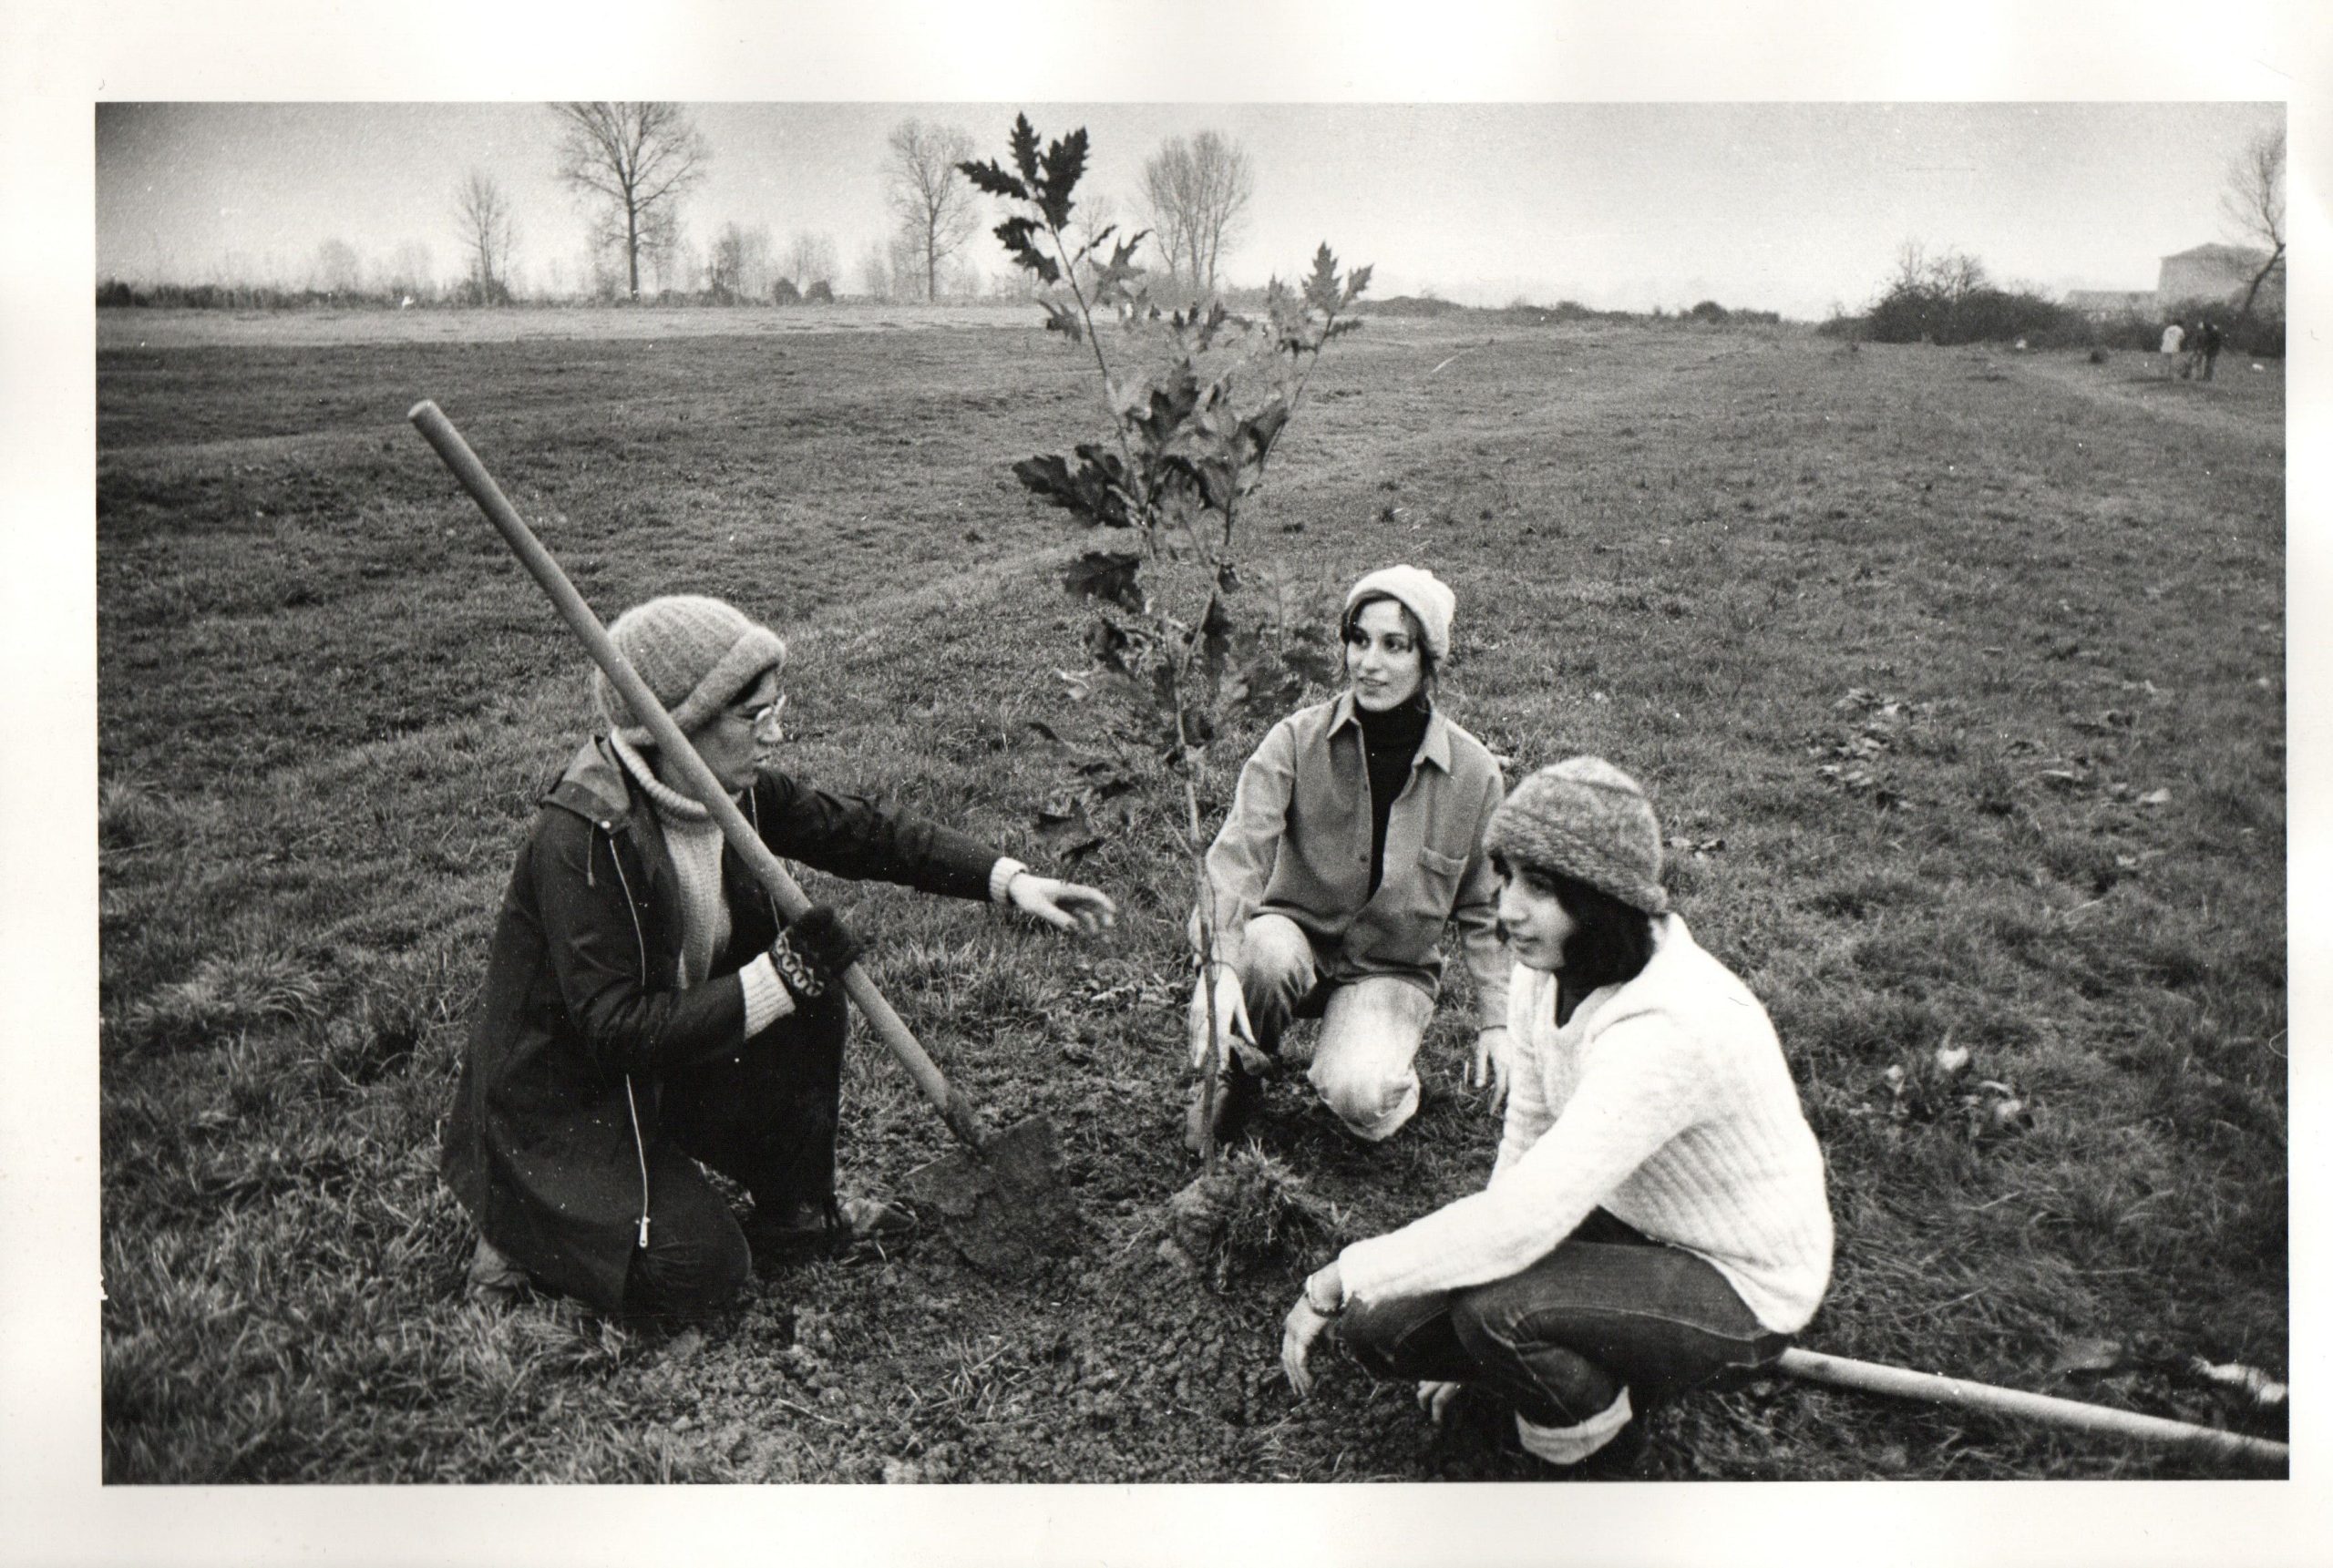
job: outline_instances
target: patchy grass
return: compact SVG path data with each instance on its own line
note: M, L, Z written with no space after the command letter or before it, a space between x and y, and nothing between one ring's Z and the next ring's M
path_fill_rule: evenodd
M496 904L528 812L587 722L581 655L402 416L423 395L443 405L603 613L657 590L720 592L780 626L793 645L792 765L958 825L1043 865L1034 816L1067 766L1031 722L1095 743L1052 671L1074 663L1083 618L1052 586L1064 527L1024 500L1005 465L1088 434L1084 372L1039 331L108 348L98 375L104 1469L108 1480L1213 1481L1522 1477L1515 1456L1435 1438L1400 1389L1339 1366L1297 1407L1275 1370L1280 1318L1312 1256L1271 1259L1210 1291L1153 1255L1160 1208L1192 1173L1180 1149L1184 887L1172 802L1141 806L1076 866L1126 907L1112 939L1079 947L966 907L856 885L816 887L868 933L886 994L995 1122L1050 1116L1091 1232L1084 1253L1012 1286L971 1276L930 1237L874 1261L797 1269L704 1334L628 1332L540 1298L499 1313L460 1298L470 1231L435 1176L436 1146ZM2194 1370L2197 1362L2288 1375L2281 385L2262 375L2147 393L2077 357L1961 357L1766 333L1586 326L1516 332L1373 321L1323 373L1266 490L1249 559L1316 592L1396 559L1430 566L1460 595L1449 706L1520 773L1577 751L1599 751L1647 780L1670 837L1671 887L1698 936L1769 1001L1829 1161L1841 1248L1812 1348L2279 1435L2281 1414ZM2208 1476L2214 1461L1772 1381L1693 1398L1658 1417L1643 1473L1676 1479ZM1496 1125L1464 1091L1465 979L1428 1035L1421 1117L1384 1147L1354 1146L1290 1080L1272 1089L1260 1147L1361 1235L1398 1224L1484 1180ZM884 1188L946 1146L935 1120L871 1040L858 1042L846 1080L845 1183Z

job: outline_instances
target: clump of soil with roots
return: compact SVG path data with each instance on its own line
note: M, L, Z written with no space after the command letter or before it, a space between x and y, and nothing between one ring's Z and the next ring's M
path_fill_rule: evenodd
M1296 1269L1335 1250L1344 1238L1345 1227L1338 1209L1315 1194L1288 1164L1250 1142L1223 1157L1212 1172L1203 1173L1175 1194L1162 1208L1158 1255L1223 1290L1236 1278L1259 1277L1275 1269Z

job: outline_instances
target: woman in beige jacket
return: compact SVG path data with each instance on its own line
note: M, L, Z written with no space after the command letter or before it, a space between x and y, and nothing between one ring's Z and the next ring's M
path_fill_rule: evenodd
M1349 1132L1368 1143L1386 1139L1415 1113L1421 1091L1413 1062L1440 991L1442 937L1455 925L1474 978L1480 1024L1469 1081L1492 1088L1495 1112L1504 1095L1507 960L1495 928L1496 885L1483 851L1483 832L1504 794L1502 774L1488 749L1434 706L1435 672L1447 655L1455 596L1433 574L1404 564L1369 573L1347 593L1341 619L1348 690L1281 720L1244 765L1232 805L1206 860L1217 939L1192 995L1189 1034L1195 1068L1208 1061L1208 992L1212 980L1217 1027L1226 1034L1215 1105L1217 1139L1235 1137L1260 1098L1260 1078L1292 1019L1319 1018L1321 1027L1308 1078ZM1203 1095L1193 1093L1187 1141L1198 1146Z

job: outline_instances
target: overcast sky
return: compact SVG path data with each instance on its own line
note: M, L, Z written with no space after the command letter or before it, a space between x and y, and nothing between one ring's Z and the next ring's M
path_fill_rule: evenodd
M1867 301L1906 239L1971 251L1998 277L2058 292L2070 288L2152 288L2159 256L2230 235L2218 210L2227 163L2254 132L2282 122L2282 104L2213 103L1906 103L1028 105L1047 137L1084 125L1094 141L1087 190L1135 208L1142 163L1167 138L1212 128L1234 138L1252 159L1256 195L1225 271L1243 284L1298 270L1323 239L1346 261L1375 265L1377 295L1431 291L1471 304L1571 298L1597 307L1684 307L1703 298L1807 318ZM514 202L521 285L538 288L581 275L586 219L555 176L558 123L541 104L103 104L97 106L97 263L101 279L303 282L322 242L342 239L375 263L418 243L443 277L460 270L454 190L473 168L498 179ZM698 103L691 110L713 153L709 176L683 210L685 233L702 246L726 222L766 226L781 251L797 231L828 236L849 289L859 287L859 256L885 234L887 133L910 115L963 128L983 156L1002 158L1015 104ZM1002 253L983 231L971 253L984 272L1002 272Z

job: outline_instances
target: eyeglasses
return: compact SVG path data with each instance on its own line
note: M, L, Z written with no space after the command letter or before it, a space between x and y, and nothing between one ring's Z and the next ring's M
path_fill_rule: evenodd
M770 702L749 709L732 707L729 712L747 723L755 740L766 743L774 743L783 738L781 718L787 701L787 694L781 693Z

